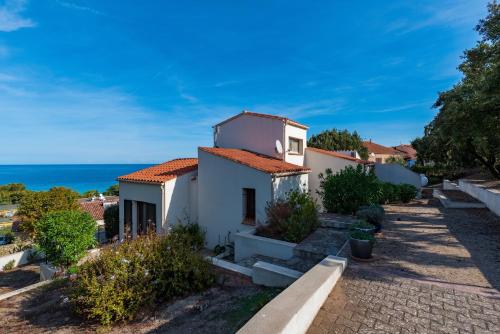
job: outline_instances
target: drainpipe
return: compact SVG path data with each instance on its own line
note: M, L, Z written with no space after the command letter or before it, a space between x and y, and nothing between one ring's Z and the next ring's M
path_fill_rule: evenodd
M285 139L286 133L286 122L287 121L283 120L283 133L282 137L283 141L282 143L283 149L282 156L282 160L285 161L286 155L286 137Z

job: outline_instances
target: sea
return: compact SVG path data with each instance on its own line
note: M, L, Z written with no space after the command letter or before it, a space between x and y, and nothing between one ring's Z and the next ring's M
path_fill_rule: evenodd
M50 165L0 165L0 185L11 183L22 183L26 185L27 189L36 191L47 190L56 186L63 186L81 193L90 190L97 190L102 192L112 185L117 183L116 178L123 175L151 166L151 164L68 164Z

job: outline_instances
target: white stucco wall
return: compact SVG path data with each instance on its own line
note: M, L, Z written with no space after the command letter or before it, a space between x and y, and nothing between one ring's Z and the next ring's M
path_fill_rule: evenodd
M309 177L307 173L303 174L278 177L274 178L273 183L273 199L275 200L281 198L285 198L287 193L293 190L299 189L303 191L308 191L308 179Z
M400 184L404 183L413 185L419 189L422 187L422 183L421 179L420 174L414 172L409 169L398 164L390 163L391 164L381 163L375 163L375 173L378 178L383 181L395 184Z
M256 222L265 222L265 208L272 195L271 176L268 174L214 155L204 151L198 150L199 161L198 176L198 190L199 198L198 207L199 223L206 231L207 247L212 248L220 242L224 242L224 238L231 232L230 238L233 242L235 233L253 228L243 224L243 201L242 196L243 188L254 188L256 193Z
M500 217L500 191L496 189L488 189L480 184L476 184L473 182L469 182L464 179L459 179L459 188L463 191L482 202L493 212Z
M163 225L164 219L162 219L162 185L158 184L149 184L120 181L119 183L120 195L119 215L120 223L120 230L124 222L124 200L140 201L155 204L156 206L156 217L157 231L158 233L162 232L161 228ZM135 210L133 208L133 215L135 214ZM122 234L121 230L120 235Z
M192 222L196 222L197 218L195 217L191 217L191 205L197 205L197 203L191 204L191 197L197 197L197 194L192 194L193 191L196 191L196 188L192 188L191 183L192 183L191 179L197 176L197 170L191 172L187 173L165 183L165 210L166 218L163 227L165 230L168 225L176 224L180 222L184 223L189 221Z
M356 167L357 163L353 161L332 156L320 153L310 150L306 150L305 159L305 165L312 170L308 177L309 179L309 190L314 199L316 199L317 203L322 207L321 200L320 196L317 194L317 190L320 190L320 183L319 174L322 173L324 174L326 169L330 168L334 174L344 169L345 167L350 166Z
M285 127L285 134L284 143L286 155L285 156L285 161L294 164L302 166L304 165L304 159L305 149L307 145L307 130L305 129L294 126L287 124ZM302 144L303 146L301 155L293 154L289 152L290 148L289 145L289 137L297 138L302 140Z
M275 151L275 144L278 139L284 147L283 139L283 122L278 119L267 118L249 115L242 115L228 122L218 126L218 131L215 135L215 139L214 146L224 148L238 148L245 149L281 159L281 155Z

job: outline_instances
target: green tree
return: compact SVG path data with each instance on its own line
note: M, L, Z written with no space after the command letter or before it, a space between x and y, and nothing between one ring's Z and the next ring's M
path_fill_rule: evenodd
M119 196L119 185L117 184L110 186L103 194L107 196Z
M88 213L79 211L59 211L49 213L45 215L35 224L36 234L36 242L45 255L47 260L58 266L67 267L75 263L83 257L88 249L96 245L95 235L97 230L97 224L92 217Z
M463 73L463 77L452 89L440 93L438 98L434 105L439 111L435 118L425 128L424 137L418 138L412 142L417 151L419 163L431 161L440 166L446 166L450 168L482 166L486 169L496 178L500 178L500 5L493 1L488 6L489 15L475 26L481 37L474 48L464 51L463 61L458 68Z
M90 190L83 192L81 195L82 198L86 198L97 197L101 194L100 193L98 190Z
M104 212L104 219L106 236L108 239L112 238L117 235L118 235L119 231L119 205L112 205L108 207L107 207Z
M35 222L39 220L45 214L57 211L68 210L80 210L80 207L77 202L79 194L67 188L61 187L53 187L49 191L31 192L27 192L21 200L17 213L21 218L22 222L21 226L22 230L32 236L33 236L35 231L34 226Z
M385 163L389 163L398 164L405 167L407 166L407 162L401 157L393 156L389 157L385 160Z
M313 147L328 150L354 150L358 152L362 159L368 159L368 152L367 148L363 146L363 142L361 138L355 130L352 134L347 130L341 130L333 129L331 130L326 130L316 135L311 136L307 144L309 147Z
M23 183L11 183L4 185L0 185L0 204L15 204L19 203L22 198L28 191Z

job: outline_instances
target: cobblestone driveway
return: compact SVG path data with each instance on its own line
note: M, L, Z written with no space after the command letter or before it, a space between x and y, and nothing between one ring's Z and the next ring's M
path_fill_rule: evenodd
M470 211L446 210L430 204L424 199L407 206L387 206L387 221L384 232L377 245L378 261L371 263L351 263L323 306L310 328L308 333L500 333L500 293L497 289L500 282L499 272L500 240L500 219L486 211Z

